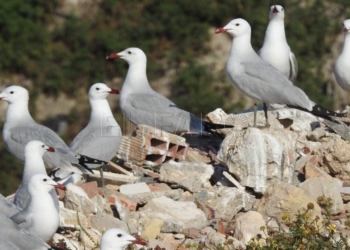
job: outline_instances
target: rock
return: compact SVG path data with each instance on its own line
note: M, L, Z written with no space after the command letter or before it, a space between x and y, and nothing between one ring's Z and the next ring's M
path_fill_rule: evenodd
M215 218L219 219L223 219L225 221L231 221L238 212L242 210L247 211L251 209L255 200L255 197L251 195L244 191L231 187L219 187L217 191L218 197L207 201L208 205L215 210Z
M152 183L148 185L148 186L151 191L151 192L155 192L166 191L172 190L170 186L165 183Z
M210 157L206 154L203 153L196 149L192 148L188 148L186 156L186 161L191 162L200 162L204 163L209 164L211 161Z
M325 131L324 127L322 127L317 128L311 132L307 135L307 138L312 141L318 141L323 137L326 135L326 131Z
M128 228L126 223L110 215L102 213L98 213L90 218L91 224L92 227L96 229L101 233L111 228L118 227L116 228L120 228L126 231L128 231Z
M209 180L212 175L214 171L212 166L204 163L182 162L176 163L178 162L171 161L171 162L163 164L160 169L160 180L165 182L176 183L183 187L191 192L198 192L202 188L211 187Z
M266 225L266 223L263 217L259 212L253 211L248 211L247 213L243 213L237 216L236 221L234 228L234 237L239 240L245 244L246 244L250 241L252 237L256 237L258 233L264 235L262 231L261 232L261 227L265 227L265 230L267 230Z
M158 197L165 196L174 200L178 200L181 198L184 191L181 189L171 189L173 190L168 190L156 192L140 193L141 194L127 195L127 197L128 197L136 202L141 205L145 204L151 200Z
M141 182L139 183L131 184L121 185L120 188L120 193L128 195L137 194L142 193L151 192L150 188L148 186L145 182Z
M340 191L342 186L342 182L335 178L318 177L314 177L314 178L307 179L306 181L300 184L300 187L304 189L308 195L316 201L319 196L322 196L326 198L332 198L333 205L331 211L332 215L339 214L343 209L343 203Z
M308 212L310 216L310 221L317 217L321 218L321 210L320 206L316 202L316 201L309 197L304 189L297 187L287 183L281 182L276 182L266 190L256 210L262 214L268 223L267 227L273 228L277 230L286 228L284 225L282 218L282 214L286 216L292 221L295 219L299 212L302 213L307 210L308 204L312 203L314 208ZM318 222L322 221L320 219Z
M140 209L140 213L141 217L152 218L156 218L160 219L164 221L164 225L161 232L167 232L166 227L171 228L177 230L168 232L176 232L180 233L182 229L191 227L199 229L206 225L207 221L204 212L197 208L195 203L191 202L187 202L175 201L169 198L164 196L157 198L155 198L148 202L144 207Z
M66 237L62 235L55 233L57 234L54 234L52 241L56 243L63 241L66 246L65 250L66 249L70 249L81 250L85 249L83 246L82 248L79 242L75 240L69 239Z
M99 207L95 205L88 197L88 196L82 188L72 183L70 183L66 186L67 188L66 193L64 199L64 204L66 208L73 210L86 215L93 213L97 213Z
M85 215L76 211L71 210L63 207L63 209L61 206L60 211L60 226L62 227L69 228L73 228L80 227L78 222L78 218L79 216L80 225L85 228L91 226L91 224L90 222Z
M342 198L344 201L345 202L350 205L349 200L350 202L350 187L341 187L340 191L341 193Z
M159 234L164 223L163 220L157 218L153 218L145 224L142 230L141 235L143 238L148 239L156 239Z
M222 247L227 240L231 240L232 241L232 245L233 247L228 249L246 249L246 246L241 242L238 240L230 236L226 238L227 237L223 234L216 232L213 228L209 227L207 227L202 230L202 232L207 234L207 239L206 237L205 243L206 249L218 249L220 245Z
M291 182L293 178L294 164L296 157L295 149L296 145L297 134L293 132L282 129L267 128L262 130L250 127L242 133L231 133L226 137L218 154L218 158L227 164L230 172L237 178L241 185L253 188L255 192L263 193L275 179L287 182Z

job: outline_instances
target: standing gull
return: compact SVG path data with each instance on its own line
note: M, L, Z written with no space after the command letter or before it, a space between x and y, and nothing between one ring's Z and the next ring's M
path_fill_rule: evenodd
M344 42L342 51L335 63L333 69L336 79L339 85L345 90L350 91L350 59L349 61L350 55L350 19L346 19L343 24Z
M241 92L254 100L254 102L274 103L279 104L285 104L290 107L302 110L327 119L331 119L331 116L343 117L346 114L339 114L314 103L308 97L301 89L297 87L283 74L278 70L262 59L257 55L251 45L251 28L248 22L243 19L239 18L231 21L224 28L218 28L215 33L229 33L233 38L232 45L226 66L226 72L229 79L233 86ZM268 127L267 108L264 104L264 109L266 120L266 125ZM254 126L256 126L256 110L254 113Z
M46 175L41 174L37 174L32 176L29 182L28 186L28 190L31 197L30 203L28 205L25 209L18 213L13 215L10 219L33 235L46 242L52 238L57 229L59 225L59 214L55 207L54 202L52 198L49 193L53 188L57 188L64 189L64 186L55 182L51 178Z
M101 250L121 250L128 245L132 243L135 244L146 245L146 243L143 239L139 238L136 238L132 236L123 230L121 229L116 228L112 228L112 229L107 230L103 235L101 240L100 247Z
M28 190L28 184L31 177L36 174L42 174L46 175L46 171L44 163L42 159L45 152L51 153L55 152L54 148L47 146L43 142L34 140L28 143L25 147L25 158L23 174L21 183L19 187L16 192L15 196L14 203L21 208L25 208L29 204L30 200L30 196ZM54 189L49 192L51 196L54 201L56 207L58 210L58 200L57 195Z
M9 152L21 161L25 160L24 148L29 141L36 140L42 141L48 146L55 148L55 152L48 154L44 154L43 159L46 166L51 169L57 168L60 170L56 172L56 177L63 179L74 173L89 173L86 169L85 163L88 159L86 157L82 157L74 153L56 133L50 129L42 125L36 123L30 114L28 108L28 103L29 97L28 92L25 88L18 86L11 86L4 89L0 96L0 100L3 100L9 103L2 135L5 145Z
M190 132L201 132L205 131L209 132L213 128L224 128L225 126L221 124L214 124L203 121L194 115L177 107L173 102L153 90L149 84L146 73L147 60L146 56L142 50L138 48L129 48L119 53L113 53L106 57L111 60L118 58L126 60L130 66L122 88L119 100L120 106L123 113L130 121L136 125L143 124L149 125L162 130L173 133Z
M298 70L298 66L296 58L289 46L286 39L284 23L284 18L285 16L283 7L279 5L274 5L270 7L269 18L269 23L266 32L264 42L262 48L258 52L259 56L281 72L293 82L295 81L297 76Z
M114 157L121 142L122 135L120 127L114 117L107 100L106 99L109 94L119 94L118 90L109 88L108 86L102 83L96 83L90 87L89 94L89 100L91 107L91 116L88 125L78 134L70 145L70 148L77 153L101 160L107 163ZM101 164L87 164L89 168L95 168L103 165ZM101 173L102 175L102 168Z

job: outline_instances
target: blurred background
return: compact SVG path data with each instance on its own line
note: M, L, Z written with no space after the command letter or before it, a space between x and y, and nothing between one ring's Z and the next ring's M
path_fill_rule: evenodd
M350 10L347 0L290 0L286 1L226 0L27 0L0 0L0 92L8 85L21 85L30 91L30 112L37 121L50 127L59 133L68 144L87 123L89 119L90 109L87 97L87 92L92 83L103 82L112 87L120 89L128 67L124 60L106 61L106 56L113 52L119 52L129 47L140 47L148 57L148 79L155 90L170 98L180 107L201 116L219 107L229 113L251 107L251 101L236 92L227 80L224 69L232 39L227 35L214 35L215 28L225 26L230 20L240 17L245 19L252 25L252 43L256 52L262 46L267 25L269 8L273 4L279 4L284 7L286 16L285 21L287 40L298 61L299 73L295 84L304 90L313 101L335 110L341 110L349 103L350 95L337 86L332 70L333 64L341 51L343 42L342 24L345 19L350 18ZM7 195L13 193L19 185L24 165L8 153L1 140L0 145L0 193ZM108 98L124 134L130 133L134 127L123 118L118 106L118 97L113 96ZM0 102L0 124L2 128L8 103Z

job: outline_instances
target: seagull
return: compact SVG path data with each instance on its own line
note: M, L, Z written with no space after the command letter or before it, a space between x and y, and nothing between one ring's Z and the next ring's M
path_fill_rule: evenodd
M28 189L28 184L31 177L36 174L45 174L46 176L46 171L44 163L42 159L45 152L55 152L54 148L47 146L43 142L34 140L29 142L25 147L25 161L23 174L21 183L15 194L14 203L21 208L25 208L29 204L30 200ZM59 209L58 198L54 189L49 192L51 196L54 201L56 209Z
M348 19L344 21L343 26L344 40L343 49L341 53L335 63L333 69L336 79L337 83L345 90L350 91L350 63L349 59L350 55L350 19Z
M106 57L110 60L118 58L126 60L129 65L129 69L122 88L119 101L120 107L124 115L135 125L144 124L172 133L193 132L210 132L211 129L220 128L225 128L225 124L214 124L200 120L201 119L190 113L177 107L173 102L153 90L149 84L146 73L147 58L144 52L138 48L132 47L118 53L113 53ZM226 124L226 128L231 127Z
M21 228L11 220L4 214L0 213L0 243L1 249L8 250L19 250L28 249L43 250L47 250L52 249L50 246L40 239L30 234L28 231Z
M280 71L293 82L295 81L297 76L298 70L298 66L296 58L294 54L291 50L287 42L285 33L284 22L284 18L285 16L283 7L279 5L274 5L270 7L269 18L269 23L266 32L264 42L262 48L258 52L259 56L264 60Z
M49 193L53 188L65 189L65 186L57 183L48 176L41 174L36 174L30 178L28 185L28 190L31 197L30 203L21 212L17 213L10 217L11 220L26 230L31 234L46 242L50 240L58 228L60 219L58 211L55 207L54 202L52 198Z
M96 83L89 88L89 100L91 107L91 114L89 123L74 139L70 145L70 148L76 153L88 156L102 161L102 162L87 164L89 168L95 168L99 167L103 164L107 164L115 155L121 142L122 136L121 130L117 122L114 117L108 102L106 99L109 94L119 94L118 90L109 88L105 83ZM102 177L102 168L100 168L101 174Z
M124 247L132 243L135 244L145 245L147 244L144 240L140 238L136 238L127 233L123 230L118 228L114 228L107 230L103 235L101 240L100 247L101 250L120 250L124 249Z
M77 173L81 174L91 172L85 164L86 161L92 161L89 157L79 155L73 152L55 132L48 128L35 122L28 110L28 103L29 97L28 92L25 88L18 86L11 86L4 89L0 95L0 99L9 103L6 115L6 120L4 125L2 137L6 147L10 153L23 162L25 159L24 149L26 144L30 141L37 140L44 142L47 146L55 148L55 152L48 154L44 154L43 159L47 168L52 169L58 168L60 170L55 172L57 177L60 179L66 178L73 173Z
M299 88L295 86L284 74L259 57L252 47L250 40L251 38L251 28L248 22L243 19L240 18L230 21L225 27L216 29L215 33L229 33L233 38L232 45L226 66L226 71L228 78L234 87L244 94L253 99L255 103L259 102L263 102L266 121L266 126L269 126L267 114L267 108L266 103L284 104L290 107L305 111L326 119L332 120L331 116L338 117L343 117L347 115L343 113L338 113L329 110L311 101L305 93ZM254 125L256 128L256 109L254 109Z

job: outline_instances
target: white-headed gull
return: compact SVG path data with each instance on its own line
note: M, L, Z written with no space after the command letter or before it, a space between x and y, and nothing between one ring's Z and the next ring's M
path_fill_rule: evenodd
M118 228L114 228L107 230L103 235L101 240L100 247L101 250L121 250L128 245L133 243L134 244L146 245L146 243L143 239L139 238L136 238L132 236L123 230Z
M297 61L295 56L291 50L287 42L285 33L284 20L285 15L283 6L278 5L271 5L269 13L269 23L266 32L264 42L262 48L258 52L259 56L281 72L286 76L293 82L295 81L297 76L298 70L298 66Z
M20 186L17 190L15 196L14 203L21 208L25 208L29 204L30 200L30 196L28 190L28 184L31 177L36 174L42 174L47 175L44 163L42 158L45 152L51 153L55 152L54 148L47 146L43 142L34 140L29 142L25 147L25 158L23 174ZM57 209L59 208L58 203L58 199L55 190L51 190L50 193Z
M50 246L40 239L32 235L26 230L20 227L7 217L4 214L0 213L0 248L4 250L24 250L22 249L48 250L52 248Z
M254 100L254 102L264 102L264 108L266 120L266 126L268 126L267 111L267 107L265 103L284 104L290 107L309 112L317 116L331 120L331 116L342 117L346 115L337 113L329 110L311 101L305 93L299 88L295 86L284 74L259 57L252 47L251 42L251 28L248 22L243 19L239 18L231 21L223 28L218 28L215 33L228 33L233 37L231 50L226 65L226 72L229 79L233 86L241 92ZM254 126L256 126L256 112L254 112Z
M149 125L162 130L173 133L190 132L201 132L205 131L209 132L213 128L222 128L226 126L219 124L213 124L203 121L194 115L177 107L173 102L153 90L149 84L146 73L147 59L145 54L140 48L129 48L121 52L111 54L106 58L111 60L118 58L124 59L129 64L129 68L121 92L119 100L120 106L123 113L130 121L136 125L143 124Z
M64 189L64 186L53 181L49 176L41 174L37 174L32 176L28 184L28 190L31 197L30 204L19 213L13 215L10 219L33 235L46 242L51 239L54 234L58 228L60 219L58 211L55 207L53 199L49 193L53 188L57 188Z
M344 90L350 91L350 59L349 61L350 55L350 19L346 19L343 24L344 42L342 51L335 63L333 69L337 82Z
M92 159L80 156L73 152L59 136L55 132L48 128L35 122L29 112L28 107L29 96L28 92L25 88L18 86L11 86L4 89L0 96L0 100L8 101L8 109L6 113L6 119L3 130L2 136L6 147L9 151L12 154L21 161L25 161L24 148L27 143L33 140L38 140L43 142L49 146L55 148L55 152L50 154L44 154L43 159L46 166L51 169L57 168L59 169L56 173L56 177L64 179L74 172L75 173L89 173L86 169L85 162Z

